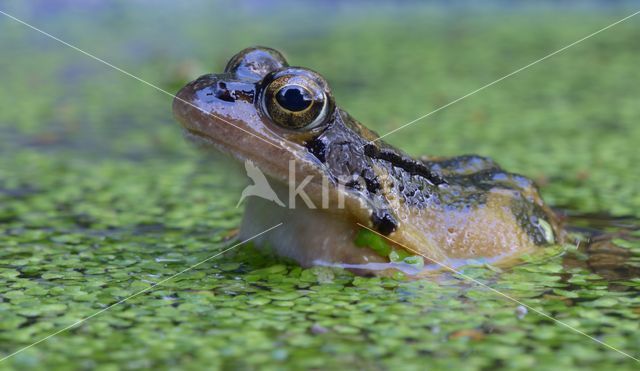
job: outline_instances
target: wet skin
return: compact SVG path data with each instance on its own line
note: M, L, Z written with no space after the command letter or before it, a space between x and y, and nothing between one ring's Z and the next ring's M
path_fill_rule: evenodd
M361 224L428 258L447 264L472 259L504 261L557 240L561 232L554 214L544 203L532 181L525 177L505 171L490 159L474 155L454 157L423 157L416 159L389 145L335 104L327 82L317 73L305 68L290 67L280 52L267 48L248 48L231 58L223 74L210 74L199 77L180 90L173 104L174 115L184 128L188 137L203 146L230 154L241 163L249 159L264 173L281 200L295 201L295 208L284 207L257 197L248 197L240 237L250 237L280 222L285 224L257 238L257 245L268 246L281 255L294 259L304 266L319 264L359 264L363 273L389 261L367 248L356 247L353 242ZM289 186L299 186L307 176L312 180L302 188L310 204L300 197L289 200Z

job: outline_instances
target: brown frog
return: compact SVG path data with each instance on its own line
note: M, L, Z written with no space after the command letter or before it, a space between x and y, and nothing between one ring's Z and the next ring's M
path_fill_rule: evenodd
M189 83L179 91L173 103L174 114L185 130L187 136L206 147L211 147L231 155L264 173L278 198L290 201L284 207L264 198L249 197L240 231L241 237L250 237L280 222L281 226L257 238L257 245L268 246L281 255L294 259L304 266L320 264L338 264L364 272L389 268L389 258L370 248L357 245L355 241L364 226L395 242L386 241L399 251L404 250L444 264L454 265L470 260L501 261L558 241L561 233L556 216L544 203L532 181L525 177L504 171L491 159L474 155L414 158L379 139L376 133L368 129L336 105L328 84L318 73L302 67L290 67L280 52L262 47L244 49L230 60L223 73L204 75Z

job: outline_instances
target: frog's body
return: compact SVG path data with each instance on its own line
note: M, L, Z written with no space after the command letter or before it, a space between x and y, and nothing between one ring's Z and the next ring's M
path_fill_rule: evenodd
M250 160L267 175L280 199L295 202L295 208L282 207L273 202L253 197L248 200L241 230L242 237L250 237L280 222L284 225L258 237L257 244L270 246L280 254L294 259L305 266L321 263L363 264L389 261L371 250L355 246L354 239L362 224L410 249L436 261L445 262L450 259L507 258L552 242L560 231L553 213L543 202L532 182L527 178L506 172L489 159L477 156L414 159L382 141L372 132L335 105L327 84L317 73L306 69L290 67L278 52L267 48L249 48L234 56L223 74L203 76L185 86L174 101L174 113L189 135L203 144L229 153L241 161ZM307 200L298 197L290 200L291 190L303 185ZM312 177L309 183L303 184L306 177Z

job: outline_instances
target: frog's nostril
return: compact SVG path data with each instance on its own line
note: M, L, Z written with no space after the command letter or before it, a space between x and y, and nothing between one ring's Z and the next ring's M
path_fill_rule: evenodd
M232 103L235 102L235 98L231 92L227 89L226 83L222 82L218 82L218 83L214 89L213 94L215 97L221 100Z
M222 81L218 81L215 75L206 75L194 81L191 85L191 90L198 101L208 104L214 104L218 101L233 103L237 100L235 89L229 89L227 83Z

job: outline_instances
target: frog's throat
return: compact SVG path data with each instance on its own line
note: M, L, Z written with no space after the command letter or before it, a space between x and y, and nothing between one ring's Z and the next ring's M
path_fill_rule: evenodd
M255 240L256 246L267 247L275 251L277 255L286 257L294 260L304 267L311 267L318 261L334 263L361 264L377 262L381 263L388 261L368 248L357 247L354 242L359 227L349 213L336 213L321 209L311 209L302 204L295 208L281 207L270 201L255 197L251 197L247 199L239 238L242 239L246 236L252 236L262 231L267 227L279 222L283 223L281 227L269 233L261 235ZM288 197L282 187L276 187L276 193L282 198Z

